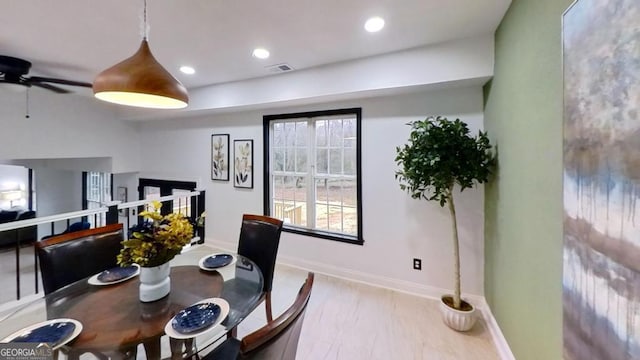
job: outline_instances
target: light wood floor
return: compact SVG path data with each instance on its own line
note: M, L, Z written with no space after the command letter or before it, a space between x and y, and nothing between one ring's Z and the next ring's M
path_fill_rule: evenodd
M361 284L323 275L316 274L314 286L299 342L297 359L307 360L324 359L356 360L399 359L432 359L436 360L457 359L491 360L500 359L484 322L480 320L470 333L458 333L446 327L441 320L437 301ZM273 301L277 315L285 310L293 301L306 276L305 271L279 265L276 270ZM265 324L264 307L261 306L239 326L239 337Z
M403 360L420 359L437 360L460 359L487 360L500 359L483 319L479 321L471 332L459 333L449 329L441 321L437 301L322 275L317 273L299 344L297 360L325 359L330 360L373 360L382 359ZM283 312L293 301L306 276L306 271L279 265L276 269L273 290L274 317ZM242 337L265 324L264 306L260 306L239 325L238 335ZM203 246L189 252L175 263L190 262L216 250ZM15 278L6 279L6 273L0 276L0 283L15 284ZM14 263L4 254L0 254L0 264ZM33 272L24 277L25 282L33 284ZM140 346L139 358L145 358Z

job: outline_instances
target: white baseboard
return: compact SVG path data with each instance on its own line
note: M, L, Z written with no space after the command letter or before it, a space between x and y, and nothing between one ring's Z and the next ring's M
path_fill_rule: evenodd
M447 289L419 284L403 280L374 275L359 271L325 264L287 256L278 255L278 264L321 274L367 285L391 290L431 299L440 300L441 295L453 292ZM477 295L469 295L465 294L464 298L478 308L484 319L491 336L502 360L516 360L509 347L507 342L494 317L488 304L483 296ZM236 252L237 243L211 241L206 243L225 251Z
M371 274L359 271L307 260L291 257L279 254L277 264L292 267L325 275L365 284L371 286L379 287L432 299L440 300L441 294L450 293L453 291L436 287L424 285L402 280ZM222 250L235 252L235 248L238 244L223 242L207 242L212 246L219 248ZM465 299L474 304L484 304L484 297L477 295L465 295Z
M317 273L363 284L427 298L439 301L442 295L453 291L441 288L378 275L374 275L359 271L296 258L284 256L281 256L278 263L287 266L309 271L313 271ZM484 300L483 297L476 295L465 295L466 299L475 304Z
M499 355L500 359L505 360L515 360L515 357L512 352L490 308L490 307L484 298L482 299L483 304L480 308L484 319L495 345Z

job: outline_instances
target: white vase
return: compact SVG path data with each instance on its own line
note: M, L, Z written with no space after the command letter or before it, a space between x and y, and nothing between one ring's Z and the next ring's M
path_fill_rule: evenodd
M170 270L169 261L159 266L153 267L141 267L140 272L139 299L143 302L152 302L160 299L168 295L170 291Z
M463 300L463 302L467 303L471 308L471 310L464 311L455 309L455 308L449 306L444 302L444 298L447 297L452 298L452 295L446 295L441 298L440 307L441 312L443 320L447 326L457 331L469 331L474 325L477 319L476 308L471 304Z

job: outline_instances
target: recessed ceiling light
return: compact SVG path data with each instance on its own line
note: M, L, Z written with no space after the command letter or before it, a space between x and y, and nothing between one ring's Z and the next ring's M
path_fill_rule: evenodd
M185 74L191 75L195 73L195 69L193 67L187 66L181 66L180 69L181 72Z
M384 19L380 17L373 17L368 19L365 23L364 27L366 31L371 32L377 32L381 30L384 27L385 23Z
M255 50L254 48L252 55L257 58L260 59L264 59L268 58L270 54L269 51L263 48L256 48Z

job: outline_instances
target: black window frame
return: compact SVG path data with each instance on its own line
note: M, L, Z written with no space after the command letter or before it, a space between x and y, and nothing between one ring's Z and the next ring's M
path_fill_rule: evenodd
M357 213L357 235L353 235L341 234L328 231L298 227L287 224L283 224L283 231L291 233L359 245L364 245L363 231L362 196L362 155L361 151L362 145L361 131L362 117L362 108L345 108L338 109L267 115L263 115L263 143L264 179L263 183L264 193L263 201L264 213L269 217L271 200L270 171L270 125L272 121L300 118L310 118L327 116L356 115L356 195L357 199L356 203Z

